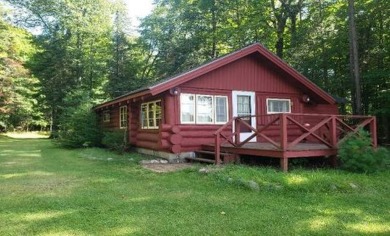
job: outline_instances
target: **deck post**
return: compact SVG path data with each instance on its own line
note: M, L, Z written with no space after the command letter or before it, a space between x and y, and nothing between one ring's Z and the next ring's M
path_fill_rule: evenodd
M330 144L331 144L333 148L337 148L337 129L336 116L334 115L332 115L331 119L330 136Z
M328 158L330 158L330 163L333 168L336 168L338 165L338 159L337 155L332 155Z
M377 148L377 132L376 117L372 117L372 119L370 123L370 130L372 142L373 147L376 148Z
M280 165L283 172L288 172L288 159L287 157L283 157L281 158L280 159Z
M235 154L235 163L237 164L241 164L241 156L239 154Z
M283 151L286 151L287 149L288 144L287 133L287 117L285 113L284 113L280 115L280 134L281 138L280 147Z
M221 164L220 153L220 147L221 143L220 140L220 136L218 132L215 136L215 163L216 165L220 165Z
M234 126L235 138L234 142L236 146L238 146L240 142L240 135L241 131L240 122L240 117L239 119L238 117L234 119Z

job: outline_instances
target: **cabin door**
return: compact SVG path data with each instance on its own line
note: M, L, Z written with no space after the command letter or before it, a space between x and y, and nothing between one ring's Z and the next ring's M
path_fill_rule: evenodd
M241 91L233 91L232 93L233 113L233 117L249 116L253 116L256 115L255 108L255 92ZM251 129L241 124L240 129L240 141L244 141L246 139L251 135L254 133ZM245 122L256 129L256 117L246 117L248 118L243 118L244 122ZM249 141L252 142L256 142L256 136ZM232 129L235 129L234 125Z

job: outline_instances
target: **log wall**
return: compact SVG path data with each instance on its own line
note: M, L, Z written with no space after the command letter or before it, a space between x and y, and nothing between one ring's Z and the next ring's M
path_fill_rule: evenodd
M119 127L119 107L112 107L107 109L99 111L98 113L100 126L104 129L110 129L108 130L118 129ZM106 111L107 112L110 114L110 121L108 122L103 121L103 115Z
M229 119L232 119L232 90L251 91L256 91L256 115L267 115L266 98L278 98L291 99L292 104L291 113L332 114L338 114L337 105L325 104L327 102L317 94L298 83L287 74L278 70L264 58L251 55L228 64L175 87L179 93L188 93L212 95L224 95L228 97L228 105ZM103 110L98 111L101 116L101 126L110 129L119 128L119 109L121 103L128 104L128 127L130 144L143 148L174 153L192 151L200 149L202 144L214 143L214 132L219 129L222 125L184 125L180 123L180 96L167 91L153 97L149 94L145 94L105 108L110 110L110 122L102 122ZM141 129L140 124L140 103L158 100L162 100L162 121L159 129ZM280 138L280 127L276 125L269 128L265 133L278 142ZM289 125L290 140L301 134L301 129L293 125ZM270 117L263 117L256 119L257 128L268 123ZM319 121L314 117L299 121L312 125ZM302 95L307 95L314 100L312 104L303 103Z
M157 97L151 97L147 99L141 99L132 101L129 116L129 124L130 122L129 131L129 141L131 145L142 148L154 150L162 150L160 142L160 132L161 128L157 129L142 129L141 124L141 117L140 110L141 104L145 102L149 102L159 100L164 104L165 102L164 97L159 96ZM166 109L163 104L162 111L162 119L161 123L164 123L166 119L165 111Z

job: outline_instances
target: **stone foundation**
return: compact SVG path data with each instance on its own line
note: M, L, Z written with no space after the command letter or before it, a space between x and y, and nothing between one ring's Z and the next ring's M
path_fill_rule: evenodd
M154 156L168 160L169 163L181 163L186 162L185 159L187 157L195 157L195 153L193 152L185 152L177 154L164 152L141 148L135 148L135 150L136 152L152 156Z

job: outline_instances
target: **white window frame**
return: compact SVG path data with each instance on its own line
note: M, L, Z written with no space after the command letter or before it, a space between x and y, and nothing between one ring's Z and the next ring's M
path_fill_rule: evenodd
M239 116L238 111L238 97L241 96L249 96L250 98L250 104L251 114L250 112L251 118L251 126L256 129L256 124L257 126L256 119L256 93L252 91L232 91L232 99L233 117L237 117ZM250 136L254 134L254 131L252 130L248 132L243 132L241 129L239 136L239 141L243 141L250 137ZM249 142L256 142L258 137L254 136L256 137L252 138ZM233 123L233 129L236 133L236 129L234 121Z
M140 107L140 117L141 129L158 129L159 127L159 125L157 125L157 111L155 108L158 102L159 104L160 102L160 107L161 111L159 119L161 124L162 116L162 105L161 100L154 100L156 101L145 102L147 103L142 103ZM151 118L149 117L150 109L149 111L150 104L153 104L153 108L152 113L153 111L153 118L152 116L153 122L153 126L149 126L149 121ZM142 108L144 106L146 106L146 124L144 124L144 121L142 111L143 113Z
M195 94L183 93L180 96L180 118L181 124L195 124L196 122L196 96ZM182 96L183 96L186 95L193 96L194 98L193 103L193 107L192 111L194 118L194 120L192 121L183 121L182 110Z
M215 124L224 124L228 122L229 120L229 111L228 100L228 96L227 96L218 95L214 96L214 116L215 116L214 118ZM217 121L217 108L216 110L217 102L216 103L217 99L218 98L225 98L226 102L226 121L220 122Z
M127 106L125 105L126 106L121 106L119 110L119 125L120 129L128 128L127 127L128 123L127 116ZM124 123L126 125L121 125Z
M291 113L291 99L274 98L267 98L266 100L267 114L274 114L287 113ZM276 112L270 111L269 102L270 101L287 101L288 103L288 111L286 112Z
M201 124L199 125L206 124L218 124L216 125L225 124L229 119L229 101L228 96L220 95L199 94L186 93L182 93L180 97L182 100L182 96L186 96L186 95L195 97L194 98L194 104L193 109L194 121L183 121L182 110L182 104L180 100L180 120L181 124ZM212 97L212 121L210 122L199 122L197 118L198 118L198 110L197 112L198 98L202 96ZM217 97L226 99L226 121L224 122L217 122L216 105L216 99Z
M148 129L148 103L142 103L140 106L140 125L141 129ZM145 116L145 118L143 112L143 107L146 107ZM146 122L146 125L143 123Z
M215 96L210 95L198 94L196 95L195 106L195 123L198 124L214 124L215 120L214 114L215 114L214 97ZM198 103L199 97L210 97L211 99L211 113L210 118L211 116L211 120L210 122L204 121L198 121Z
M106 123L110 122L110 115L111 117L110 111L104 111L103 114L103 122Z

